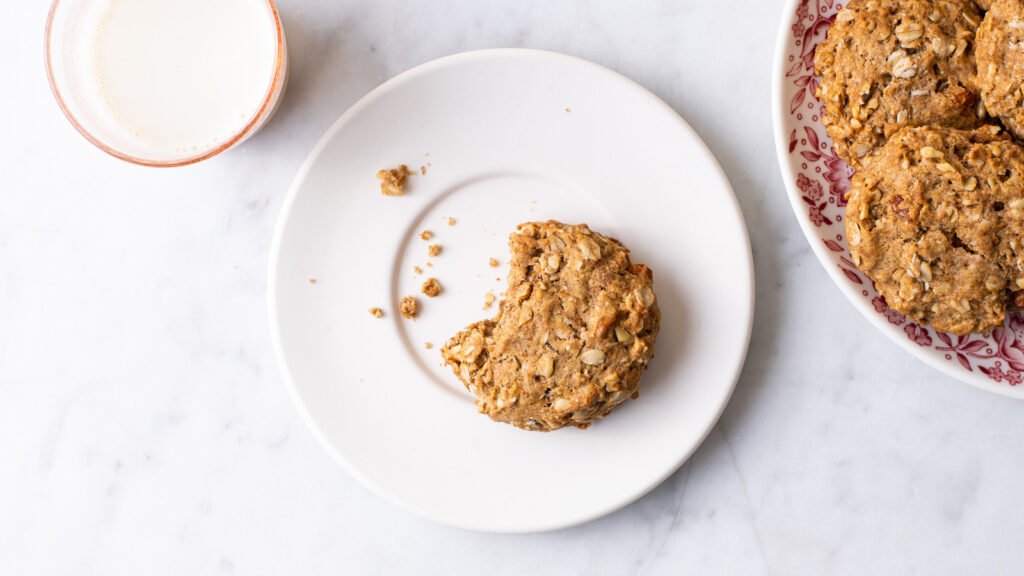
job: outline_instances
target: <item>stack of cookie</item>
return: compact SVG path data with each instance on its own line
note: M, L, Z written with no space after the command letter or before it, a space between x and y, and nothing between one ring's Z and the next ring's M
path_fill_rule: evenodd
M815 55L815 67L821 81L817 94L825 108L824 121L838 154L856 171L848 197L846 224L847 238L855 264L868 275L891 307L915 320L955 334L987 331L1003 324L1007 311L1024 307L1024 150L1014 138L1024 139L1024 0L851 0L835 21Z

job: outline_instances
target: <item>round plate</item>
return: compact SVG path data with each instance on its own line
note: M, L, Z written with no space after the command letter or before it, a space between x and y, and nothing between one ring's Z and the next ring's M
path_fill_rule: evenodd
M276 352L295 401L314 433L347 471L380 495L426 517L457 527L496 532L532 532L566 527L607 514L637 499L673 473L709 433L730 397L747 348L753 310L752 265L747 235L735 197L715 160L689 126L667 105L632 81L597 65L559 54L524 50L469 52L428 63L386 82L347 111L315 147L286 199L273 247L269 283L270 313ZM498 306L483 311L484 294L503 291L508 236L519 222L549 219L586 224L629 245L635 261L651 265L663 317L656 355L641 385L641 395L587 430L565 429L550 433L529 432L492 421L476 412L470 395L441 361L439 346L467 324L494 315ZM413 169L405 197L382 196L375 172L403 163ZM407 294L418 295L422 310L416 321L402 319L396 305ZM419 289L427 277L438 277L445 290L438 298L425 298ZM442 255L429 259L427 245L442 244ZM370 306L384 309L383 319L367 313ZM430 243L419 239L423 229L435 233Z
M790 200L799 222L815 253L841 291L875 326L919 359L949 375L974 386L1008 396L1024 398L1024 386L1017 387L1024 379L1024 316L1017 314L1009 316L1004 327L994 330L991 335L975 334L963 336L942 333L916 323L889 308L868 277L854 267L844 235L845 193L849 191L852 171L836 154L821 119L825 108L814 98L818 80L813 71L813 51L823 39L836 14L844 5L831 0L790 0L783 17L778 39L773 77L773 116L778 158Z

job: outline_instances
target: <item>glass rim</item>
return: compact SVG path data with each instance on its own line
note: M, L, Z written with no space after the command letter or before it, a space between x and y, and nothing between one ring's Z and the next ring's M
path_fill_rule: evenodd
M104 152L121 160L138 165L150 167L177 167L190 165L212 158L233 147L252 133L260 124L275 102L279 86L282 82L285 65L285 41L283 27L278 11L273 0L265 0L273 18L276 36L276 55L273 74L269 86L257 111L249 121L236 133L213 148L204 152L179 159L167 160L154 160L126 153L108 144L88 130L70 110L61 91L53 70L51 50L53 42L53 22L63 0L53 0L46 22L44 41L44 55L47 78L51 90L63 114L77 131L92 144Z

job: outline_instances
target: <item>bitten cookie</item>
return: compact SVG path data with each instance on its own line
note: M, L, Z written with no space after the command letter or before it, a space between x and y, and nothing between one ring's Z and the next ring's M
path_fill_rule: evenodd
M839 155L856 169L870 162L869 153L883 145L892 134L907 126L939 125L967 129L979 126L984 112L978 105L974 52L975 32L981 21L980 13L971 0L852 0L838 14L825 39L815 50L815 70L821 81L816 97L825 105L824 123Z
M1024 0L995 0L977 33L977 53L978 81L984 104L990 114L997 116L1010 131L1019 138L1024 138L1024 41Z
M507 291L496 318L472 324L449 340L441 350L444 360L475 397L478 410L493 419L530 430L549 431L570 425L585 428L629 398L637 397L640 378L652 357L661 317L653 287L653 274L645 265L631 263L628 250L617 241L594 232L585 225L575 226L552 222L522 224L510 238L511 257Z
M1024 303L1024 150L997 126L987 126L971 131L937 127L907 128L893 136L867 167L854 175L846 213L847 238L855 264L874 281L889 306L916 321L955 334L987 331L1002 324L1007 311Z

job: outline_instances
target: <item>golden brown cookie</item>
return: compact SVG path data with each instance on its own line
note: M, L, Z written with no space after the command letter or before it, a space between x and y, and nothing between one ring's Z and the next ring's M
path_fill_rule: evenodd
M615 240L593 232L585 225L575 226L552 222L522 224L510 238L511 257L507 291L496 318L472 324L447 342L440 353L466 387L476 396L477 409L495 420L531 430L548 431L570 425L585 428L623 402L638 395L639 379L653 356L655 340L660 326L660 313L653 288L653 275L647 266L631 263L628 250Z
M854 263L873 280L889 306L915 320L955 334L986 331L1002 324L1008 308L1016 308L1024 287L1024 150L997 126L988 126L969 131L937 127L907 128L893 136L867 167L854 175L847 210L846 231Z
M979 110L974 55L975 32L982 19L977 8L970 0L852 0L837 15L825 39L815 50L815 70L821 80L816 96L825 106L824 123L839 155L856 169L871 161L868 154L883 145L891 135L906 126L940 125L968 129L979 126L984 112Z
M975 0L975 4L982 10L989 10L992 4L992 0Z
M977 33L977 50L978 81L985 106L990 114L997 116L1010 131L1019 138L1024 137L1024 70L1024 0L995 0Z

